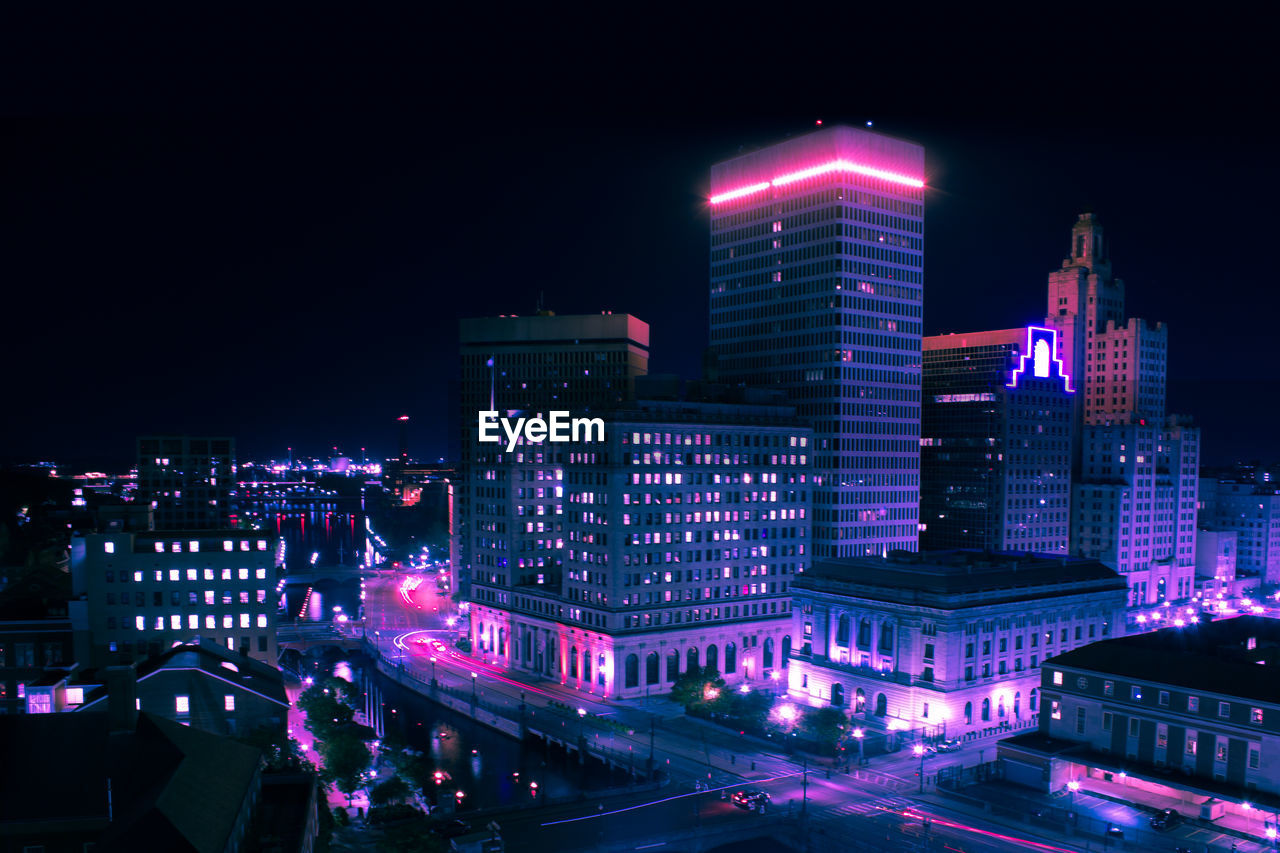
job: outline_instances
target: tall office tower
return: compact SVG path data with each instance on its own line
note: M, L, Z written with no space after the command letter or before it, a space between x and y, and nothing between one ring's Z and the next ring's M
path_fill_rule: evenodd
M1130 605L1136 607L1189 599L1195 594L1196 516L1200 443L1199 429L1179 424L1176 416L1163 423L1136 423L1085 427L1082 441L1084 461L1080 478L1073 486L1073 540L1081 556L1096 559L1120 572L1130 583Z
M504 500L515 523L506 535L541 543L530 549L516 547L508 568L490 564L488 542L479 536L471 608L471 636L475 652L488 660L537 673L585 691L624 698L667 693L678 676L695 666L716 668L731 683L779 678L790 648L789 585L810 560L808 504L810 436L788 405L641 401L604 413L604 442L520 444L513 454L516 466L531 458L545 475L511 480ZM502 468L479 468L479 481L502 487ZM559 581L542 559L564 554L564 573Z
M558 499L552 484L557 475L561 445L544 445L539 453L522 455L518 463L502 444L482 444L477 441L477 418L480 411L540 413L563 409L577 416L629 398L635 378L648 372L649 325L631 315L615 314L555 316L546 312L532 317L505 316L462 320L460 334L461 352L462 488L455 498L458 555L454 565L454 589L468 595L473 566L518 585L541 577L544 584L559 586L560 558L558 542L563 536ZM516 511L531 507L540 520L530 528L515 516ZM523 500L529 487L542 494L532 503ZM540 488L518 484L543 483Z
M1231 531L1237 533L1236 568L1237 576L1257 578L1264 584L1280 584L1280 488L1257 480L1243 482L1202 477L1200 485L1201 522L1215 531Z
M923 282L924 149L917 144L854 128L834 126L718 163L711 170L711 344L718 357L721 381L782 389L814 430L814 552L819 557L879 556L892 549L917 550L918 535L920 388Z
M1125 319L1125 283L1113 277L1102 226L1092 214L1081 214L1072 229L1070 255L1048 278L1047 325L1060 331L1063 357L1081 386L1074 420L1072 530L1071 553L1098 559L1121 572L1130 581L1132 606L1189 598L1194 592L1197 472L1200 431L1187 425L1187 418L1166 417L1168 327L1138 319Z
M927 550L966 549L1067 554L1069 540L1071 441L1075 391L1056 354L1057 335L1051 328L1029 327L1005 330L929 337L923 339L923 385L921 459L921 547Z
M203 530L224 529L232 527L231 505L236 469L234 439L179 436L148 436L137 440L138 499L150 502L154 512L154 524L156 530Z

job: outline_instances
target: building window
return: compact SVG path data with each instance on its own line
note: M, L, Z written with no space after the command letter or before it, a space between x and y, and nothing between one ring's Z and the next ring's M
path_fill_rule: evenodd
M1215 760L1219 762L1226 762L1227 759L1228 745L1227 739L1223 737L1216 738Z
M1113 714L1110 712L1104 712L1103 717L1102 728L1104 732L1108 732L1112 731L1113 721Z
M1060 671L1053 671L1053 684L1060 687L1063 683L1063 673Z
M175 708L177 714L189 714L189 696L185 695L177 695L175 698Z
M1170 698L1168 691L1162 691L1164 690L1158 692L1158 704L1161 706L1168 706Z
M1061 720L1061 702L1058 700L1051 700L1051 718L1054 720Z
M1195 756L1197 753L1197 732L1194 730L1187 730L1186 734L1185 749L1186 756Z
M1142 695L1141 688L1138 686L1131 686L1131 701L1141 701Z
M224 711L232 712L236 710L235 700L235 696L231 694L224 695Z
M1221 718L1230 718L1230 704L1226 702L1218 702L1218 716Z
M1113 696L1114 692L1114 681L1104 681L1104 692L1103 690L1105 696Z
M1187 710L1190 712L1198 712L1199 706L1199 701L1197 696L1187 696Z
M1260 751L1259 747L1250 745L1248 756L1248 768L1252 770L1257 770L1260 766Z
M1161 723L1157 725L1157 730L1156 747L1159 749L1167 749L1168 741L1168 729L1167 724Z
M1082 707L1077 709L1076 716L1076 733L1079 735L1083 735L1085 731L1086 714L1085 709Z
M1250 720L1252 724L1258 725L1262 725L1263 721L1263 709L1261 708L1255 707L1250 709Z
M115 551L115 543L109 541L104 543L104 549L105 553L109 554L113 554Z
M1130 717L1128 723L1128 737L1138 737L1139 733L1139 719Z

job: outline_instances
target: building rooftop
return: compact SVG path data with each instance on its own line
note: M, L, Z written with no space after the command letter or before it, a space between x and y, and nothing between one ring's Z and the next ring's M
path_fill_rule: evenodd
M179 851L223 851L259 765L260 752L244 744L143 713L138 716L134 730L112 735L107 714L0 715L0 748L8 772L0 775L0 823L17 832L55 833L60 829L102 831L97 850L149 849Z
M213 640L196 636L187 642L135 664L136 678L140 681L162 670L179 669L198 670L258 694L285 707L289 705L280 671L261 661L230 650ZM87 696L82 711L99 704L105 706L107 691L105 687L99 687Z
M1250 615L1110 639L1090 644L1048 659L1046 665L1068 667L1223 695L1280 704L1280 620Z
M1012 552L992 552L953 550L922 553L896 551L884 558L875 557L820 560L794 581L793 587L853 596L947 608L1080 593L1082 585L1090 591L1127 590L1127 582L1113 570L1095 560Z

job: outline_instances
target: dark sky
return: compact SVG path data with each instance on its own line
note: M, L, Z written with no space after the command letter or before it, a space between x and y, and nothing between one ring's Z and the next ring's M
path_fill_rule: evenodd
M1044 319L1046 274L1062 262L1075 214L1092 208L1108 228L1115 271L1128 283L1130 313L1171 324L1170 405L1203 425L1206 462L1275 456L1278 384L1271 353L1280 301L1272 257L1280 176L1270 124L1275 72L1243 23L1216 35L1187 20L1160 23L1066 32L1059 20L973 35L943 26L904 40L844 41L842 27L776 48L723 31L677 43L661 20L628 40L541 37L558 22L500 31L433 21L386 21L320 35L289 30L282 21L230 40L205 34L105 37L90 23L3 44L10 66L0 85L0 350L4 366L0 461L47 459L86 465L127 464L136 434L166 431L236 435L242 458L312 452L393 452L397 414L413 416L412 453L427 458L444 453L459 317L533 311L540 292L557 313L629 311L652 325L652 370L695 375L707 336L708 170L713 161L824 123L875 121L875 128L927 146L925 333L1008 327Z

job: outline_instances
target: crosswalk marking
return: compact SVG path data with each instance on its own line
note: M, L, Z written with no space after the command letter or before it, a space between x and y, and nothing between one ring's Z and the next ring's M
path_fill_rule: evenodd
M888 812L900 812L912 806L912 802L906 798L898 797L881 797L876 799L846 803L828 810L831 814L843 816L856 815L873 815Z

